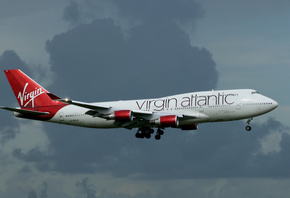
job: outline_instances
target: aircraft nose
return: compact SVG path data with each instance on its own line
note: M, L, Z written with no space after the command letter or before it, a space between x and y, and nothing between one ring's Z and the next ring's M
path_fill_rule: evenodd
M278 107L278 103L274 100L272 100L272 103L271 101L273 109L277 108Z

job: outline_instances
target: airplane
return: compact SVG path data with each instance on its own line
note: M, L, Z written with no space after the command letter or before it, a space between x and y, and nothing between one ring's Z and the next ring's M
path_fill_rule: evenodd
M158 98L120 101L89 103L72 100L67 98L63 99L51 93L25 74L19 69L3 70L8 80L20 106L15 108L0 106L0 108L14 112L15 117L84 127L97 128L123 128L130 129L137 128L135 138L150 138L156 127L155 139L159 140L164 133L164 129L169 127L176 128L183 130L196 130L201 123L231 121L236 120L247 119L246 131L251 131L250 123L253 118L269 112L275 109L279 105L276 101L260 94L257 90L249 89L217 90L187 93Z

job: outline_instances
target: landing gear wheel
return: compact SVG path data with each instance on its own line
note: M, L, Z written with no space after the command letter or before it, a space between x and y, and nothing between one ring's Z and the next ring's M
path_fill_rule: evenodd
M140 137L142 140L145 136L145 135L142 131L142 133L140 133Z
M140 138L142 139L144 138L149 139L151 138L151 134L155 133L154 132L154 129L153 129L149 127L142 127L144 128L139 128L136 134L135 135L136 138Z
M145 138L150 139L151 138L151 134L150 133L146 133L145 136Z
M141 138L141 135L138 131L135 135L136 138Z
M158 140L162 139L161 138L161 136L159 135L155 135L155 139Z
M249 118L246 123L248 124L245 129L248 131L252 130L251 129L250 123L253 119L254 118Z
M162 135L164 134L164 131L160 129L158 129L157 132L157 134Z

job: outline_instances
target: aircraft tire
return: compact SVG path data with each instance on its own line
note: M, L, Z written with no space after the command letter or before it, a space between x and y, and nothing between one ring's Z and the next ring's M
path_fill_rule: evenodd
M141 138L141 134L137 132L135 135L136 138Z
M163 135L164 133L164 131L160 129L158 129L157 132L159 135Z
M158 140L162 139L161 138L161 136L159 135L155 135L155 139Z
M146 133L145 136L147 139L150 139L151 137L150 133Z

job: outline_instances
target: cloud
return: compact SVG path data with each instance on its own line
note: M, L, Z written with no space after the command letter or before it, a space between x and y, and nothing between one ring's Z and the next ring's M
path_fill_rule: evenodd
M15 51L11 50L6 50L6 52L5 50L0 58L1 67L2 66L6 67L5 68L5 69L14 68L18 68L24 66L24 67L26 66L25 61L24 63L16 53Z
M208 50L191 46L185 33L173 25L168 25L164 27L141 26L131 30L131 36L125 40L120 27L115 26L112 20L105 20L97 20L90 24L85 25L81 25L65 33L55 36L52 40L47 42L46 48L50 56L50 61L55 72L58 75L55 82L59 92L63 92L69 96L77 98L81 100L87 100L95 98L99 101L105 100L133 98L161 96L188 91L210 89L215 88L217 80L217 73L214 62L211 55ZM95 89L83 89L89 85L95 85ZM76 71L67 75L70 70Z
M146 141L135 139L134 134L122 129L103 131L105 130L83 129L67 126L45 125L45 130L50 142L50 151L43 151L37 147L25 151L20 148L14 148L13 157L28 163L32 163L40 172L53 171L72 174L77 173L109 173L116 177L134 176L140 179L194 178L245 177L283 177L271 166L274 164L283 170L284 164L288 164L286 158L288 138L287 129L277 121L270 119L262 125L255 125L257 132L248 134L241 133L242 123L238 122L223 124L207 125L195 133L166 129L166 134L161 141L150 140ZM57 35L46 43L46 49L50 56L51 68L57 75L54 85L57 94L61 93L85 101L95 98L99 100L104 100L128 98L161 96L181 92L210 89L216 86L218 75L210 52L203 48L191 46L187 35L175 24L173 18L165 18L165 24L158 24L146 19L143 23L131 29L129 36L125 38L120 27L114 24L113 19L98 19L91 23L79 25L67 32ZM274 131L281 134L280 152L261 153L261 140ZM24 64L14 51L7 51L1 57L0 61L13 60L10 65ZM132 12L127 15L133 17ZM277 158L278 154L283 158Z
M50 56L51 69L57 74L54 87L56 92L75 99L87 101L95 98L99 101L116 99L126 99L162 96L177 93L215 88L218 76L212 56L208 50L192 46L186 34L173 20L178 19L195 19L201 14L195 13L196 7L190 17L186 15L172 15L173 17L161 17L165 22L161 24L145 18L142 13L128 12L127 17L137 16L145 22L130 29L129 36L125 38L120 27L114 24L113 19L99 19L87 24L82 24L64 33L57 35L46 43L46 49ZM109 173L117 177L135 175L139 178L157 179L176 178L187 178L250 177L264 177L271 176L258 168L263 158L270 159L268 154L253 155L261 149L260 139L271 132L270 129L281 126L281 123L269 119L264 126L256 125L258 133L245 134L241 133L242 124L238 121L228 125L222 124L210 125L195 134L168 129L163 140L158 142L154 140L140 141L133 137L134 133L129 134L123 129L111 130L107 132L103 130L83 129L66 126L45 125L53 153L50 157L44 152L32 148L27 154L18 149L14 149L14 156L28 162L33 162L40 171L55 171L63 173ZM119 6L120 14L133 6L125 3L125 7ZM158 5L153 11L152 17L157 16ZM42 164L51 164L46 167ZM185 6L181 2L180 7ZM138 4L142 8L142 3ZM267 167L272 170L271 166Z
M121 16L124 16L130 18L136 17L141 19L147 22L158 24L161 26L163 24L159 22L169 21L173 22L177 21L183 23L192 23L198 19L199 19L204 15L204 11L202 8L201 4L196 1L188 0L177 1L171 0L161 0L157 1L151 0L144 0L136 1L132 0L124 1L120 1L116 0L118 1L113 1L117 6Z
M50 78L51 73L45 68L39 66L39 67L34 66L33 68L24 62L14 50L5 50L0 57L0 65L2 69L1 73L0 84L2 85L0 89L1 93L6 96L1 98L0 106L4 106L13 107L18 106L18 104L14 94L8 81L3 71L9 69L20 69L29 76L41 84L47 81L46 79ZM16 138L16 135L19 134L20 126L18 120L14 117L12 112L9 112L1 109L0 119L2 123L0 127L0 142L2 145ZM37 73L39 75L33 75ZM44 84L49 84L48 82Z
M0 19L11 17L20 17L34 13L45 11L50 10L48 9L53 9L54 6L58 5L59 1L54 0L50 1L46 1L28 0L23 1L21 0L12 0L14 1L7 0L3 0L1 1L0 14Z
M48 186L47 182L42 182L42 189L40 191L39 196L38 196L36 191L34 190L29 191L28 196L28 198L39 198L37 197L42 198L46 198L48 197L47 190Z
M28 198L37 198L37 195L35 191L33 190L31 190L28 194Z
M116 6L113 1L93 0L80 1L76 0L70 0L69 5L65 7L63 15L63 19L71 25L72 27L78 25L86 23L90 23L97 19L110 18L114 18L115 22L120 23L120 19L122 22L122 20L118 14L118 10Z
M70 5L65 8L64 12L63 19L72 23L73 24L75 24L79 22L80 18L80 13L78 5L75 1L70 0Z
M13 118L13 114L10 112L1 109L0 119L3 124L1 124L0 129L0 142L2 145L15 138L19 130L19 124L16 119ZM0 55L0 65L2 69L11 69L22 67L26 68L27 66L13 50L6 50L8 51L4 51L2 55ZM4 74L3 70L1 72L0 84L2 85L0 90L4 97L1 97L1 106L16 106L17 102L17 101ZM26 71L26 69L23 70Z
M183 19L185 15L173 15L176 17L162 17L163 23L158 23L153 20L144 19L140 16L129 13L125 18L139 17L144 23L131 28L126 38L121 27L115 24L113 19L99 19L87 24L81 24L64 33L57 35L46 43L46 49L50 56L51 67L56 75L53 92L62 97L68 97L88 102L94 100L100 101L126 99L155 97L199 90L208 90L216 87L218 76L212 56L207 49L191 46L187 35L176 23L175 19ZM55 170L64 173L84 173L109 172L116 176L127 176L134 173L145 175L152 167L149 162L159 157L155 152L161 147L167 148L169 142L152 142L148 145L146 141L141 143L134 138L134 132L129 135L124 129L110 130L106 133L100 129L98 133L89 129L72 128L67 126L61 127L48 125L46 130L55 154L50 158L53 162L53 167L48 167L47 171ZM200 16L199 12L200 6L192 8L187 20ZM115 2L118 7L122 16L134 4L120 6ZM170 1L171 8L180 4ZM158 170L165 165L157 159L156 163L162 165ZM144 2L137 5L140 10ZM148 2L156 7L155 1ZM72 12L68 19L77 14ZM24 159L29 159L29 151ZM71 2L71 6L76 7L75 3ZM66 154L74 152L74 156ZM61 133L56 133L52 131L61 131ZM161 148L162 152L169 152ZM183 2L179 5L184 8ZM147 152L141 152L140 148ZM153 158L149 157L153 152ZM129 143L124 146L124 142ZM119 170L114 169L119 166Z
M89 184L89 180L88 178L84 178L81 182L77 182L76 185L77 189L78 187L82 194L85 194L87 198L96 198L96 192L95 187L91 184Z
M108 173L116 177L129 177L133 176L137 179L166 179L221 178L290 178L290 173L288 167L290 163L288 159L289 145L290 139L289 130L276 120L270 119L266 123L258 124L253 124L253 131L249 133L243 130L245 125L238 121L226 124L219 123L202 125L198 131L194 132L171 130L166 130L166 134L161 141L151 140L143 140L135 139L132 133L130 134L124 130L117 130L114 132L103 132L89 131L82 133L76 130L62 131L60 135L51 131L50 139L52 144L51 146L56 152L48 157L44 157L48 154L32 149L25 154L15 149L14 156L27 162L32 162L39 171L53 171L72 174L77 173ZM281 134L282 138L280 144L281 149L279 152L261 153L261 140L268 135L277 132ZM43 166L43 164L50 164L50 166ZM74 153L70 156L66 153Z
M10 140L11 140L15 139L16 135L18 132L19 131L15 129L17 128L13 128L8 126L4 126L1 130L0 132L1 138L0 137L0 142L2 145L6 143Z
M168 129L160 141L134 139L135 130L130 131L122 129L90 129L51 124L44 124L44 129L49 139L49 149L42 149L43 142L31 135L33 143L28 149L16 141L12 144L20 129L18 121L8 112L2 112L0 132L2 145L11 145L12 152L1 151L1 164L3 169L16 175L4 184L9 188L0 191L1 197L17 197L21 196L32 197L71 197L63 192L77 189L83 196L94 197L103 193L112 197L174 197L179 196L190 197L194 194L201 197L213 196L232 197L232 193L251 196L255 195L274 196L282 192L288 195L289 180L239 179L232 178L289 178L289 128L274 119L269 119L263 123L253 123L253 129L251 133L244 132L245 124L241 122L202 124L197 132ZM195 24L204 14L202 7L194 1L87 1L70 1L63 15L65 20L75 26L70 30L54 36L46 44L46 50L50 56L51 74L47 75L47 70L27 65L14 50L5 51L0 57L0 65L5 69L20 68L26 73L41 83L50 81L49 90L60 96L86 101L99 101L156 97L178 93L216 88L218 75L211 53L206 49L190 45L188 36L179 25L195 28ZM27 7L27 1L17 1L17 7L0 6L0 17L22 16L31 12L38 12L41 7L35 6L31 9ZM15 106L16 101L3 72L1 82L1 93L5 93L0 105ZM102 174L110 175L112 179L105 184L111 188L99 187L97 182L104 183L93 179ZM19 139L25 145L30 144L26 139L22 139L30 129L39 133L32 124ZM128 195L131 190L141 187L144 191L138 189L138 193ZM14 162L6 160L8 155L13 157ZM47 10L47 5L42 3L42 10ZM54 177L50 180L41 181L45 177ZM18 167L12 171L11 165ZM36 1L32 0L30 4L35 5ZM54 78L46 77L56 74ZM124 189L120 192L120 184ZM2 182L9 176L5 175ZM32 182L27 182L28 176Z

